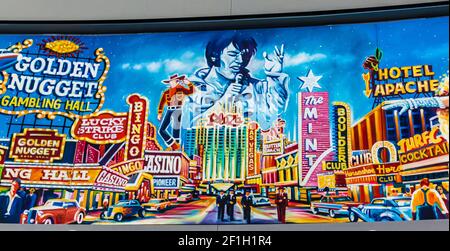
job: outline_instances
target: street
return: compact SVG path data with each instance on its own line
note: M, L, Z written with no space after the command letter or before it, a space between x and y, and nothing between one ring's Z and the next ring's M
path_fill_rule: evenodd
M160 212L146 212L145 218L134 217L126 218L121 222L116 222L113 220L101 220L98 212L88 214L85 219L84 224L174 224L246 224L243 220L243 211L239 197L235 210L235 220L230 222L228 216L225 212L225 221L222 222L217 220L217 213L218 209L215 203L215 197L206 196L202 196L197 200L191 201L186 203L174 202L172 207ZM316 215L312 214L308 205L292 202L290 202L286 212L286 223L322 223L349 222L347 216L331 218L329 216L320 214ZM268 206L252 207L251 216L251 224L277 224L277 209L272 202L272 206Z

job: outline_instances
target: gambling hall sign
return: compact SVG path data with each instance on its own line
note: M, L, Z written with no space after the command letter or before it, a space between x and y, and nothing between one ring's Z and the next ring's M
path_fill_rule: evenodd
M11 115L22 116L29 114L36 114L39 119L45 118L54 119L57 115L67 117L71 119L97 112L102 108L104 101L106 88L103 84L110 66L109 60L105 55L101 47L94 51L95 58L89 58L83 53L87 49L82 41L74 37L64 36L56 36L42 40L36 47L30 38L7 49L16 55L16 64L2 72L0 79L0 113Z

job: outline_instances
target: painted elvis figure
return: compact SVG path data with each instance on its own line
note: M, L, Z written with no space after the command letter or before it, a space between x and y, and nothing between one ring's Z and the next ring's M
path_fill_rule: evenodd
M158 108L158 120L161 121L159 132L169 150L177 151L180 147L180 136L182 113L182 108L185 97L194 93L194 86L184 75L180 76L176 74L171 76L168 80L161 81L171 86L162 94ZM171 133L168 131L170 124L172 129ZM167 104L167 108L163 116L164 109Z
M182 125L195 126L199 118L206 118L211 111L224 111L224 107L234 107L233 111L239 110L244 117L257 122L262 129L268 129L279 117L285 110L288 98L287 86L289 81L289 76L283 72L284 45L275 48L274 54L269 56L266 52L262 53L265 60L264 69L266 78L262 80L252 77L247 67L257 50L257 43L253 38L244 36L238 33L234 33L230 35L221 36L211 40L207 45L205 53L208 68L199 69L191 79L197 89L183 108L189 110L190 117L185 117L188 121Z

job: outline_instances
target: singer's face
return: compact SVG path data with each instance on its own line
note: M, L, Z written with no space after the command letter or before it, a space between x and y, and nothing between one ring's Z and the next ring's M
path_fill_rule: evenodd
M243 68L243 59L242 55L246 52L240 50L233 45L233 43L230 43L222 52L220 58L220 66L217 70L219 74L228 79L233 81L238 73L241 72L242 66Z

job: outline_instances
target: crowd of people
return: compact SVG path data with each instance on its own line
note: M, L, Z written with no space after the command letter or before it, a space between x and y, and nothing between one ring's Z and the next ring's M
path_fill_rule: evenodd
M225 209L230 221L235 221L234 213L237 200L234 189L231 189L228 194L225 194L225 191L221 190L216 198L216 203L218 210L217 217L218 221L225 222ZM279 223L286 223L285 219L286 217L286 209L288 205L288 198L287 194L283 188L279 188L276 195L275 202L277 206L277 210L278 218ZM243 220L249 224L251 223L251 209L253 206L253 197L251 194L250 190L246 190L244 194L241 199L241 204L243 211Z

